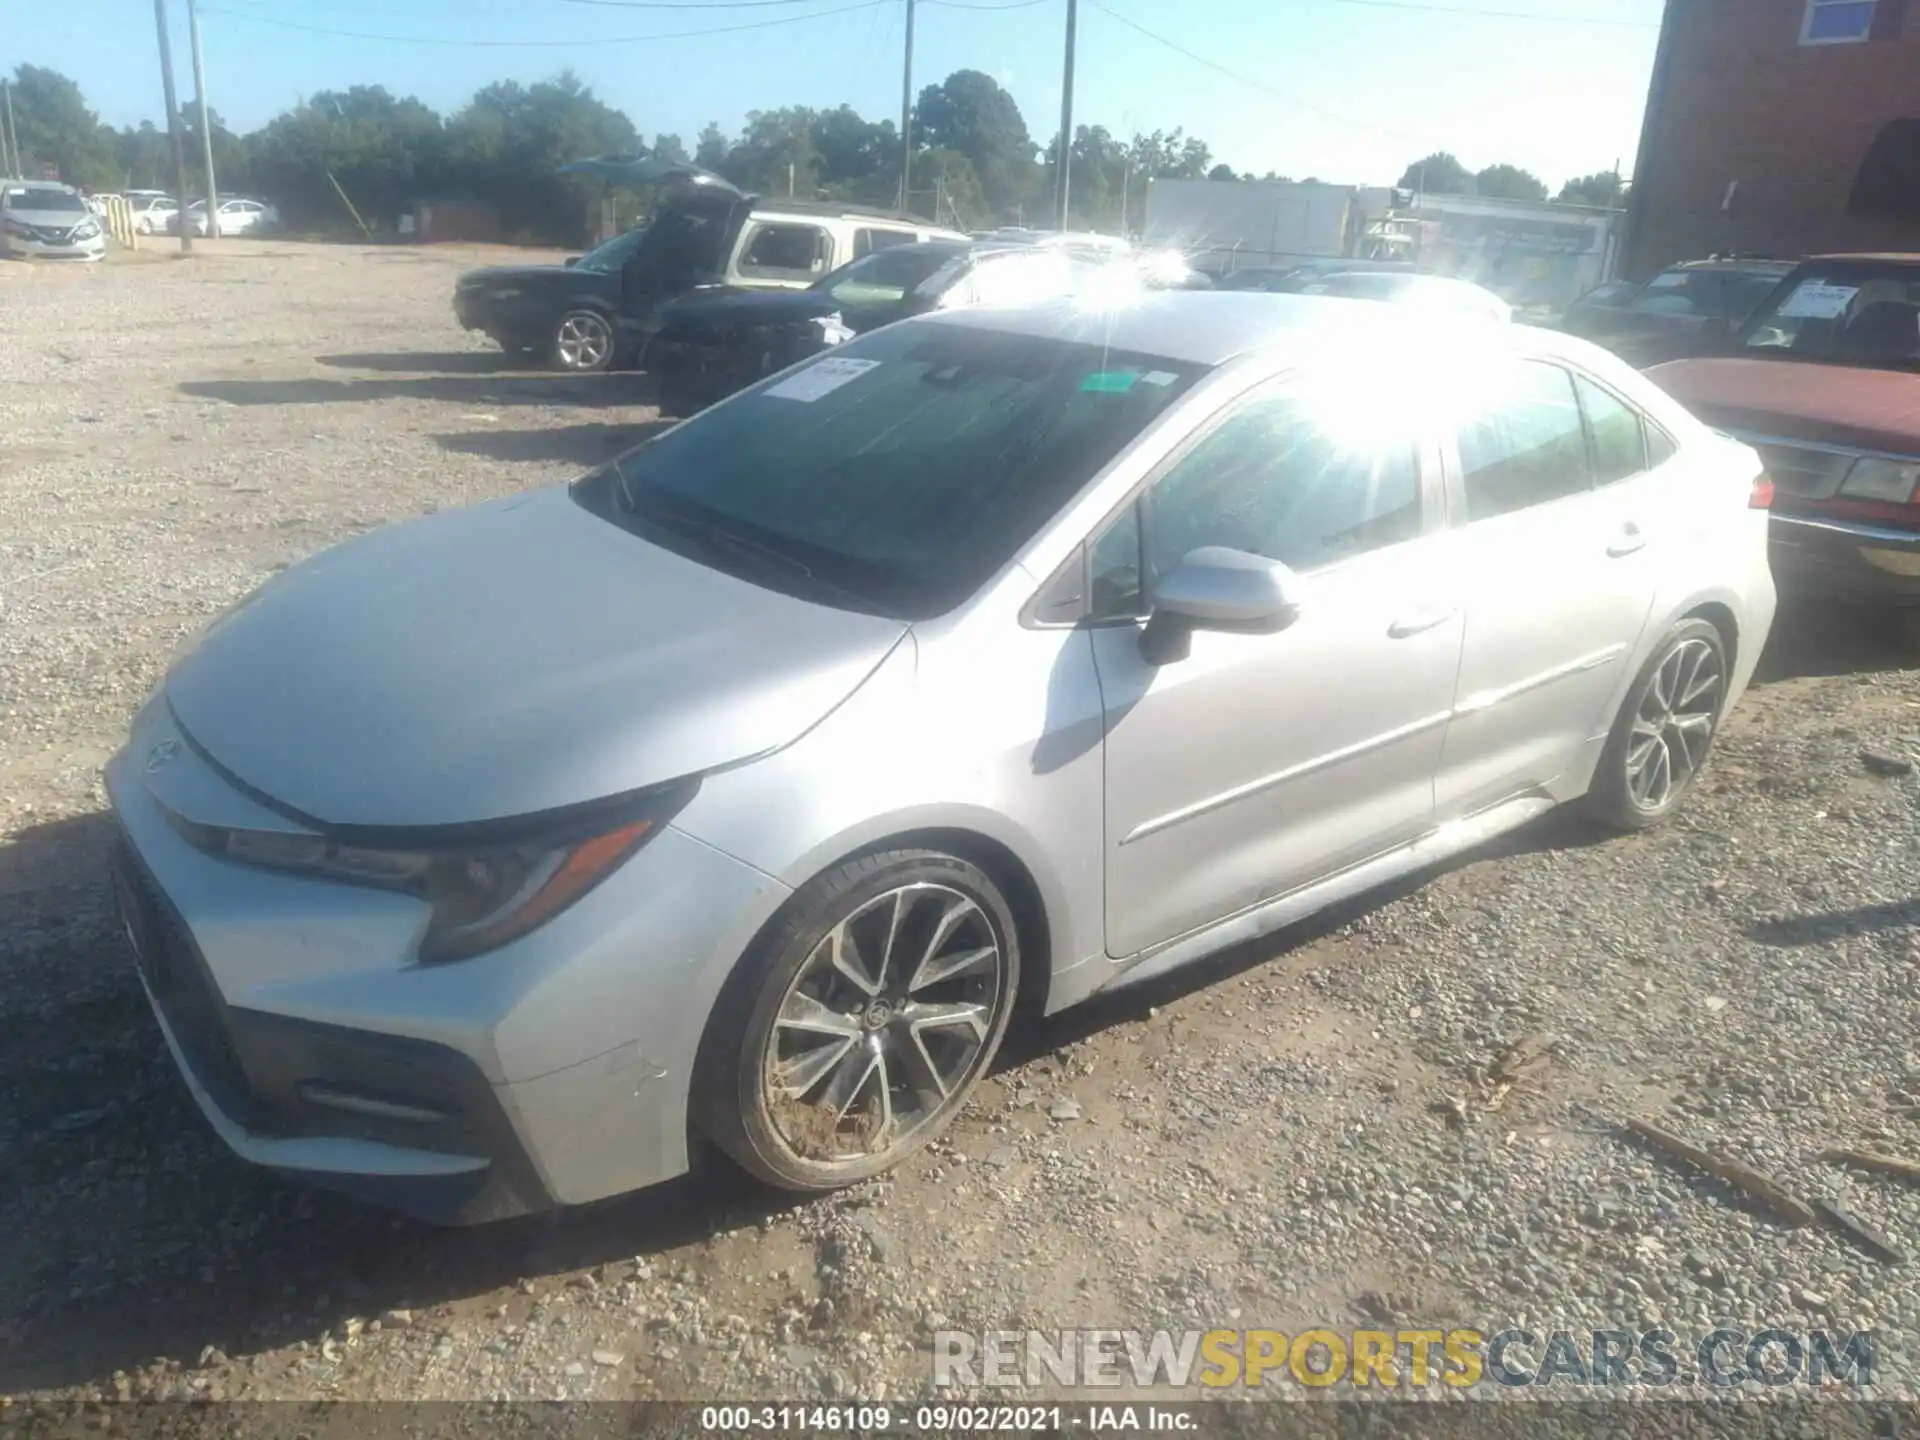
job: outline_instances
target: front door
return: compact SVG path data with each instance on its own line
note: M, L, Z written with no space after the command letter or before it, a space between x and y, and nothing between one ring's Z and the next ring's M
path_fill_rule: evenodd
M1448 456L1456 528L1447 538L1448 566L1458 578L1467 614L1458 690L1436 789L1437 816L1444 821L1553 783L1603 731L1654 602L1658 519L1635 508L1648 499L1618 467L1619 416L1600 406L1624 404L1555 363L1508 361L1481 391L1485 398L1461 423ZM1641 446L1638 414L1628 409L1632 443ZM1580 389L1596 424L1584 421Z
M1108 953L1125 958L1417 837L1432 821L1432 788L1459 659L1461 624L1435 588L1432 530L1443 510L1434 465L1414 437L1350 439L1326 425L1310 385L1296 379L1265 386L1238 400L1093 541L1094 658L1106 717L1106 924ZM1202 546L1226 546L1282 561L1300 573L1303 602L1296 620L1274 634L1195 632L1186 657L1156 667L1141 656L1140 622L1155 579Z

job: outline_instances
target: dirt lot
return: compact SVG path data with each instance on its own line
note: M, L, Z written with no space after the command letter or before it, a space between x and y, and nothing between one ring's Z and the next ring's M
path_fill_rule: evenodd
M1893 640L1856 616L1802 615L1784 626L1687 815L1662 833L1616 840L1556 818L1421 884L1162 985L1025 1032L952 1136L886 1183L800 1206L717 1172L553 1222L438 1233L257 1177L219 1148L175 1078L109 919L99 768L179 638L276 568L367 527L568 476L614 452L653 420L638 379L516 375L451 320L450 281L479 254L231 243L195 261L0 273L0 725L0 1394L260 1397L895 1396L926 1391L930 1329L1044 1326L1528 1326L1876 1328L1882 1384L1906 1385L1920 1305L1915 1278L1823 1228L1784 1226L1729 1187L1622 1141L1613 1122L1640 1113L1774 1174L1804 1197L1833 1196L1903 1245L1920 1233L1920 1190L1820 1162L1821 1148L1845 1143L1920 1157L1920 833L1909 757L1920 753L1920 681ZM1508 1088L1488 1068L1529 1035L1545 1053Z

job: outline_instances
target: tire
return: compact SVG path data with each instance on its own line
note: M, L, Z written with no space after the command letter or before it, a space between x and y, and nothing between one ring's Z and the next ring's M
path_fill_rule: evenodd
M852 860L804 885L731 976L709 1020L694 1078L695 1122L700 1131L750 1174L778 1188L818 1193L854 1184L890 1169L946 1129L994 1058L1014 1010L1021 959L1012 909L992 879L966 859L930 850L896 850Z
M567 311L557 324L547 347L550 360L556 368L573 373L597 373L605 370L613 363L616 335L612 319L603 312L588 307Z
M1683 620L1663 639L1636 678L1613 724L1584 807L1601 822L1628 832L1646 829L1663 822L1675 811L1706 762L1725 705L1728 665L1724 643L1716 627L1700 619Z

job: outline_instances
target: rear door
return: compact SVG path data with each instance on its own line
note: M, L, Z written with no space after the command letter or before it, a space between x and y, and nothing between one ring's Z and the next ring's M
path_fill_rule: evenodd
M1457 690L1436 785L1436 815L1441 823L1511 797L1542 789L1574 765L1611 720L1609 708L1653 607L1660 536L1644 494L1622 482L1618 427L1608 429L1611 484L1596 486L1596 459L1587 419L1589 410L1606 424L1594 387L1560 364L1534 359L1497 360L1446 448L1450 513L1449 566L1465 608L1465 632Z

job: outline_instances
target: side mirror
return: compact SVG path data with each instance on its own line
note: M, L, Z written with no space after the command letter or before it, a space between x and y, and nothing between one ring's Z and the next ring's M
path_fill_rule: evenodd
M576 266L582 257L578 255L566 257L563 263L565 268L572 268Z
M1153 586L1150 618L1141 638L1143 656L1150 664L1163 665L1186 657L1192 632L1198 629L1265 634L1285 628L1297 618L1300 610L1300 580L1284 563L1225 547L1204 547L1190 552L1181 563Z

